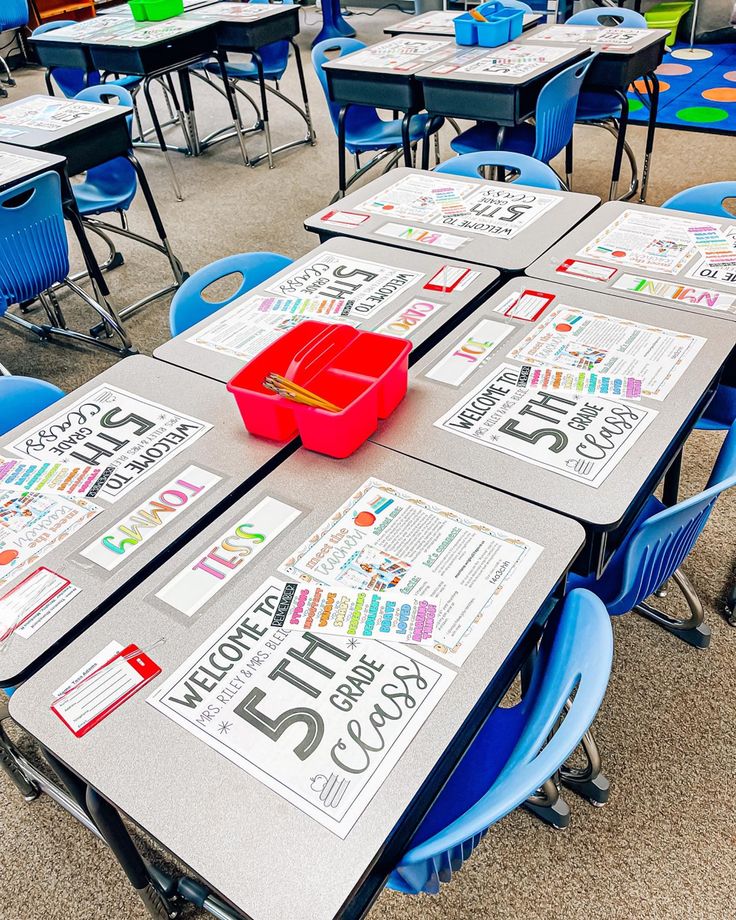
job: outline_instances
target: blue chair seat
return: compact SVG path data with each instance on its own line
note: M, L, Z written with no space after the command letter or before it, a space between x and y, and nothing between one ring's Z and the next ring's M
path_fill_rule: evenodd
M131 91L137 88L142 83L143 78L139 76L129 75L125 75L118 78L107 80L105 81L105 85L113 85L122 87Z
M480 122L453 139L450 144L451 148L459 154L473 153L480 150L496 150L499 125L489 122ZM524 123L511 128L506 128L501 150L519 153L531 156L535 146L536 138L536 132L533 125Z
M230 79L239 80L258 81L258 73L255 61L245 62L225 62L225 70ZM263 61L264 78L268 80L280 80L283 76L285 69L280 62L275 62L269 66L269 61ZM203 66L206 71L217 76L221 76L219 64L215 61L206 61Z
M576 115L576 122L595 121L602 121L613 118L619 118L621 114L621 101L614 93L584 91L580 93Z
M360 125L366 130L351 130L346 133L346 143L348 150L352 153L364 151L385 149L401 146L402 142L401 119L387 120L378 119L370 124ZM420 142L424 136L425 127L430 116L425 112L412 117L409 128L411 142Z
M116 158L100 166L88 171L84 182L73 186L73 190L78 209L83 216L99 215L119 210L127 210L135 197L137 189L136 173L132 165L125 158Z
M609 606L618 595L624 582L624 566L629 545L643 523L647 520L665 509L665 505L655 496L650 496L639 514L631 525L623 541L615 551L600 579L596 579L594 575L582 576L571 572L568 576L568 590L579 588L586 588L596 594L608 608L609 614L616 615L630 612Z

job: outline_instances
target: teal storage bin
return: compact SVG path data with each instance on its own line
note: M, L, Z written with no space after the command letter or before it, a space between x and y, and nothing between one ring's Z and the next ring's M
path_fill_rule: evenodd
M497 47L507 43L509 39L509 25L508 20L504 17L494 16L488 18L488 22L481 22L477 23L478 44L484 47Z
M479 23L468 13L464 13L454 19L455 40L458 45L476 45L478 41L477 27Z
M507 40L512 41L518 38L523 33L523 27L524 11L514 8L502 7L493 15L497 18L502 18L507 20L509 25L509 34Z

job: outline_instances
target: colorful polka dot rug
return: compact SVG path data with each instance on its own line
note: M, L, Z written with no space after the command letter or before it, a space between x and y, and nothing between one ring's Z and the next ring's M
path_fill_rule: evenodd
M732 134L736 134L736 43L705 45L696 45L692 52L687 44L678 43L665 57L657 72L660 82L660 95L657 126ZM630 122L644 125L648 120L646 89L643 80L635 83L628 93L630 105Z

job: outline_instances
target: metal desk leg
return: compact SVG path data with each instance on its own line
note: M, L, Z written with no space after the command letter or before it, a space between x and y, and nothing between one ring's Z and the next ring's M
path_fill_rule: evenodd
M413 158L411 146L410 131L410 123L412 118L415 113L410 110L405 113L402 122L402 144L404 156L404 162L407 167L412 167L413 163Z
M197 157L201 155L201 145L197 126L191 85L191 81L188 68L183 68L178 71L183 104L184 116L186 123L186 133L189 139L192 156Z
M338 182L339 188L338 193L338 197L342 198L345 194L347 186L346 167L346 150L345 121L349 105L348 104L341 107L338 118Z
M268 162L270 170L274 168L272 145L270 131L267 96L262 58L258 52L252 52L252 57L256 64L257 70L261 101L261 107Z
M290 44L294 52L294 56L298 74L304 107L305 119L307 123L309 139L312 146L315 146L316 137L310 111L306 84L301 57L300 49L292 37Z
M683 454L682 449L670 466L665 475L663 486L663 503L669 507L675 505L678 500Z
M250 165L242 130L240 117L232 86L227 74L224 57L222 53L218 51L213 55L217 60L236 135L238 139L244 166ZM263 71L261 57L254 53L252 57L257 58L257 65L259 69L259 78L261 85L261 91L264 104L264 120L266 120L266 132L268 132L267 116L265 108L265 85L263 81ZM267 134L269 147L270 150L270 135Z
M660 86L658 78L654 71L644 77L650 102L645 155L643 166L639 203L644 203L646 198L654 141L658 108Z
M181 264L174 254L167 237L165 229L148 181L141 165L131 152L127 158L135 169L140 187L145 199L158 236L169 260L177 285L181 284L185 279Z
M158 117L153 102L150 91L150 87L151 77L146 77L143 82L143 89L151 117L154 129L160 148L164 155L171 177L173 186L177 200L182 201L183 199L180 186L178 181Z
M174 914L173 906L155 884L149 873L143 860L117 811L104 800L92 787L88 787L86 797L87 810L97 826L103 838L119 862L129 881L140 897L151 916L157 920L169 920Z
M619 125L611 179L611 184L609 194L609 200L615 200L617 195L618 185L619 182L628 122L629 104L627 94L620 90L615 90L615 95L621 100L621 115L619 121Z

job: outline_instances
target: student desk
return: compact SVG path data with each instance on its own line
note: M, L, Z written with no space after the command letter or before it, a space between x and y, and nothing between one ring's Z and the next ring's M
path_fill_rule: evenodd
M364 917L422 818L483 721L501 699L540 629L569 566L584 542L582 529L573 521L375 445L365 445L354 456L339 463L299 450L248 495L147 580L127 601L112 609L11 698L11 715L70 772L97 791L86 794L97 819L112 812L99 795L146 830L196 873L216 895L237 909L216 916L246 916L252 920L326 920ZM301 785L324 777L331 745L351 715L328 706L326 691L319 702L295 684L268 678L269 665L256 672L266 694L259 708L270 716L288 707L320 706L325 715L323 744L300 761L292 750L304 736L304 725L276 732L274 743L265 742L255 726L249 729L248 752L260 748L259 760L278 774L284 766L298 772L293 789L305 788L302 799L253 775L254 767L242 768L148 703L147 698L200 648L295 550L371 477L543 546L542 552L460 667L415 646L391 646L415 654L421 668L443 667L456 675L431 711L416 707L423 724L404 741L400 758L375 785L351 817L324 818L327 804L316 818L305 811L318 796ZM49 710L52 692L112 640L146 647L163 672L79 740ZM289 505L300 515L253 559L247 560L198 612L189 618L155 595L244 520L252 521L254 506L268 497ZM388 655L388 645L324 635L347 657ZM302 666L298 675L326 690L337 682ZM280 658L291 643L302 649L304 633L280 633ZM119 827L106 837L118 855L127 833ZM141 870L135 854L126 853L126 869ZM135 885L147 897L145 873L138 871ZM284 698L274 701L272 691L282 685ZM98 824L112 830L116 816ZM436 545L437 533L424 537L428 545ZM354 753L346 735L345 759ZM276 853L279 871L270 871Z
M225 383L281 330L292 326L291 317L300 304L321 303L324 313L306 314L312 318L334 320L337 310L351 310L345 320L366 330L382 332L413 340L413 358L425 351L463 317L499 281L499 272L479 266L472 266L439 256L427 256L339 236L322 245L257 287L156 349L154 357ZM286 312L261 314L245 313L243 306L254 299L280 302Z
M237 111L231 88L224 69L224 59L217 45L217 22L195 14L185 13L168 20L142 23L123 17L103 17L89 20L29 38L41 63L47 67L84 67L79 55L88 56L93 67L105 72L140 76L159 146L167 159L177 197L181 199L181 193L169 157L169 149L151 97L150 84L152 80L178 72L186 125L185 135L192 146L186 150L196 155L200 152L188 66L214 57L219 63L234 127L240 142L243 160L247 165L247 156L239 125Z
M80 593L28 637L13 634L0 648L0 687L12 686L23 680L155 568L158 563L246 490L291 449L248 436L231 397L222 386L150 358L135 355L118 363L2 439L0 453L4 458L35 462L29 455L9 448L26 433L33 433L46 421L67 415L67 408L82 403L82 409L69 411L66 438L81 429L76 450L83 453L66 461L77 466L86 462L102 467L115 462L116 452L140 439L132 439L131 426L145 425L150 433L142 432L140 438L156 438L143 458L153 469L113 502L103 492L90 500L102 511L1 586L2 595L42 565L80 589ZM156 504L167 489L183 489L174 482L181 477L192 484L184 503L169 493L174 510L156 520ZM183 436L177 423L168 418L178 413L193 418ZM108 406L112 409L107 430L92 421ZM114 545L128 537L121 554L101 542L107 534ZM187 441L192 440L168 461L158 455ZM125 393L143 398L147 404L132 406ZM86 412L92 434L85 434L80 417ZM211 425L210 429L196 438L199 423ZM123 396L107 393L108 386L125 391ZM54 441L54 430L46 435L49 442ZM64 463L63 455L50 458ZM95 456L98 447L108 452ZM102 388L101 402L94 400Z
M710 227L727 243L736 241L736 220L621 202L609 202L604 204L528 267L527 274L540 279L556 281L593 291L606 291L649 303L655 303L724 320L736 320L736 254L730 264L727 258L717 265L718 253L709 259L705 251Z
M404 34L437 36L454 38L454 19L465 12L461 10L438 10L414 16L405 17L395 23L388 26L383 30L385 34L392 35ZM531 29L544 21L544 13L524 13L523 26L524 31Z
M585 292L559 284L515 278L492 296L445 339L413 367L407 397L371 440L576 519L587 529L586 549L576 565L580 573L602 572L611 553L671 465L672 472L665 497L667 505L675 501L679 455L688 434L712 397L722 368L736 343L736 326L714 320L706 327L699 317L598 292ZM707 339L664 399L645 398L629 403L638 414L656 412L644 428L641 419L626 418L627 426L614 419L623 403L604 403L604 413L586 406L600 404L600 396L570 397L569 392L529 391L520 399L512 384L494 382L495 372L502 365L510 365L515 372L530 360L507 358L512 349L553 311L563 306L575 311L583 310ZM534 292L525 299L530 317L542 312L535 321L509 319L495 308L523 291ZM464 415L453 419L449 430L435 425L455 408ZM592 353L574 342L567 345L569 355ZM600 349L612 348L604 329ZM646 354L655 354L658 345L650 340ZM596 443L588 448L586 435L592 431ZM505 330L496 324L510 324L512 330L502 339ZM574 314L567 332L581 319Z
M84 257L86 267L99 293L98 297L117 320L120 328L128 337L120 321L143 305L139 302L117 311L104 299L111 293L87 239L69 179L118 157L125 157L133 166L163 251L167 255L177 286L183 279L183 271L171 248L164 226L144 170L131 151L131 138L127 120L132 110L126 106L99 104L39 95L32 95L0 107L0 139L5 138L15 146L25 148L29 157L37 154L49 154L66 159L64 170L57 164L55 168L62 180L62 198L65 215L72 225ZM48 34L57 34L68 30L61 29ZM101 326L92 331L99 334Z
M418 71L430 64L442 60L452 54L457 47L454 42L430 37L400 35L325 63L323 67L327 80L328 95L331 101L341 106L338 128L339 190L344 193L346 187L345 144L344 118L350 104L361 104L405 113L401 124L405 166L409 166L413 163L409 131L411 118L425 108L422 85L417 78Z
M32 150L0 142L0 193L48 171L53 171L58 174L62 182L62 187L67 180L65 169L66 161L64 157Z
M639 79L643 79L649 100L649 114L645 152L641 181L640 201L645 202L652 158L659 97L659 80L655 71L662 61L669 29L630 29L626 28L560 24L539 26L523 36L523 43L546 43L583 45L598 53L584 80L584 90L615 95L622 106L612 174L610 198L616 198L627 127L629 105L627 91L630 84Z
M338 202L316 213L305 221L306 230L317 233L323 242L338 234L490 266L509 272L522 271L596 207L601 200L591 195L530 188L513 183L500 183L400 167L372 181ZM337 223L330 215L334 214L353 215L354 223ZM439 201L449 216L441 216ZM427 206L428 199L435 199L435 205ZM356 222L368 213L369 219Z
M542 88L554 75L588 54L588 47L556 44L542 47L530 46L529 54L535 59L528 61L519 60L517 56L526 52L526 46L517 41L495 48L454 46L454 52L437 63L424 67L417 77L422 86L425 109L434 117L444 116L496 122L499 126L498 147L502 146L504 128L517 125L534 115L538 96ZM422 167L427 168L429 164L429 147L426 135L422 150ZM516 56L508 58L508 63L498 62L505 54Z

